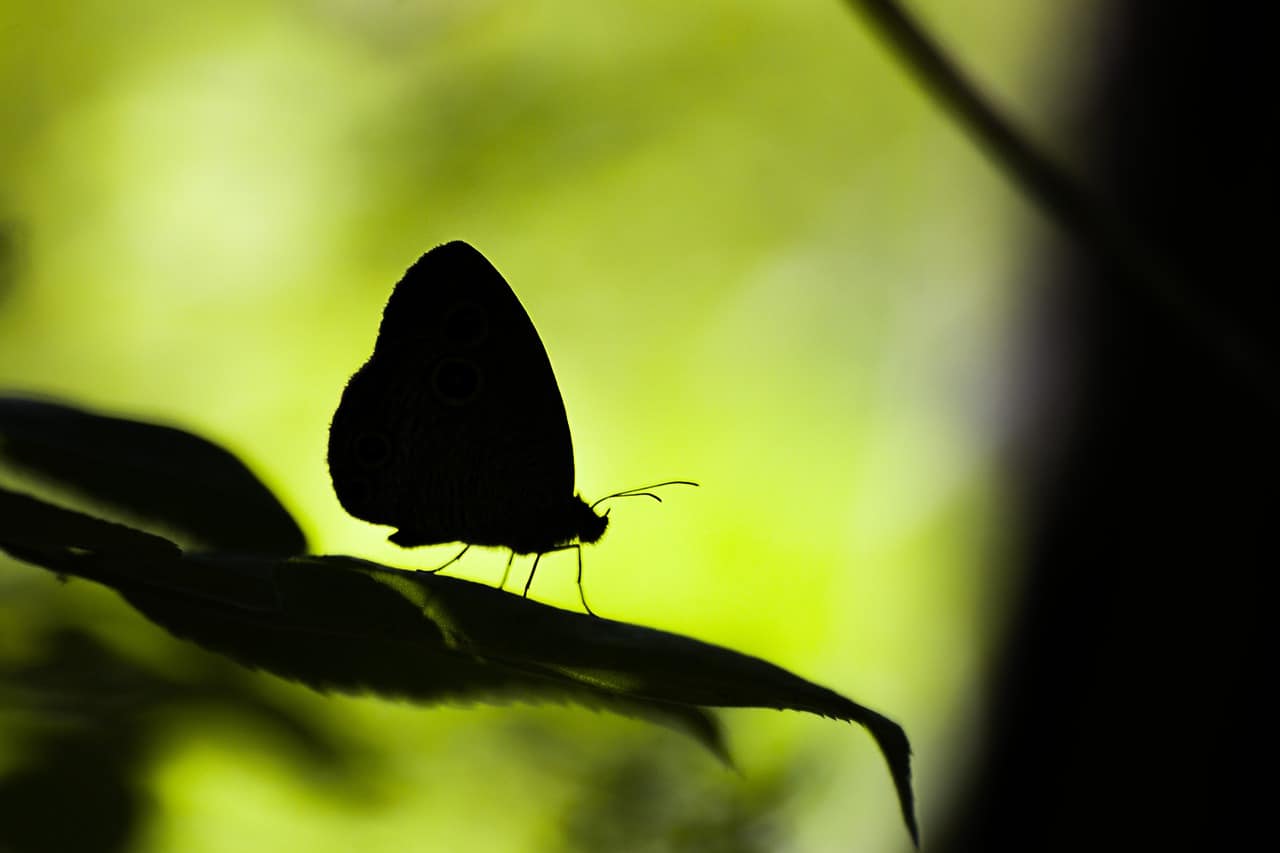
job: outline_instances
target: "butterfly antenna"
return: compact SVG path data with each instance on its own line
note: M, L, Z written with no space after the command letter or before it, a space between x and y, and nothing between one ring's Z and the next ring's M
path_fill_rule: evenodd
M462 556L468 551L471 546L468 544L457 554L451 559L445 563L433 569L425 570L427 574L436 574L461 559Z
M677 481L668 481L626 490L606 496L591 504L592 511L601 503L616 498L625 497L646 496L652 498L661 504L662 499L650 490L671 485L678 485L699 486L697 482L675 480Z

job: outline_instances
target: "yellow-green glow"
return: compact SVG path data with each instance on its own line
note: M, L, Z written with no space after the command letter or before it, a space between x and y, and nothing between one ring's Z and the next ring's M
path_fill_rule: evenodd
M55 394L114 412L175 423L224 443L251 463L305 525L314 547L404 566L436 566L452 547L404 552L339 508L325 469L326 428L346 379L368 355L390 287L423 250L451 238L471 241L503 272L533 318L555 367L573 431L580 491L589 498L671 477L703 484L615 505L606 539L584 551L587 594L599 614L689 634L767 658L898 719L914 740L924 834L963 770L963 739L993 629L1003 523L994 478L1000 338L1033 215L1006 182L929 103L841 3L354 2L177 4L148 2L8 4L0 14L0 84L8 118L0 132L0 226L16 224L23 249L16 278L0 296L0 388ZM178 713L155 751L147 782L161 809L139 841L143 851L363 850L560 850L572 804L586 800L613 749L670 754L691 786L729 798L791 771L800 779L781 825L796 850L901 850L906 842L884 766L863 731L825 720L758 710L727 713L738 777L669 733L577 709L437 709L323 696L245 676L356 748L365 764L348 776L328 776L291 755L271 728L223 714ZM913 2L1019 117L1043 127L1060 47L1088 5ZM0 653L17 657L46 617L78 623L158 671L179 670L191 654L109 595L0 560ZM545 558L532 591L539 599L577 609L572 553ZM494 582L507 555L473 551L455 573ZM529 561L518 560L508 588L522 587ZM0 768L13 752L0 717Z

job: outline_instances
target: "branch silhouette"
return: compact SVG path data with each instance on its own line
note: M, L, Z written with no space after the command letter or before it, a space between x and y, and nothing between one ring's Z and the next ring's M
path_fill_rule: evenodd
M1040 150L986 99L958 65L898 0L847 0L921 85L979 146L1057 225L1077 240L1115 273L1115 281L1138 292L1209 356L1236 375L1274 415L1280 407L1265 355L1225 312L1200 297L1173 262L1141 236L1134 227L1092 193L1064 167Z

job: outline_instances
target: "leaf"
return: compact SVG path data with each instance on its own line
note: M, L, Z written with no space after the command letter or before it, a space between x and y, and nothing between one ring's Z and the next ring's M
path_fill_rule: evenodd
M9 544L32 549L77 549L85 551L109 553L123 557L177 557L180 553L178 546L160 537L49 504L28 495L0 488L0 532Z
M306 546L298 526L269 491L230 452L181 430L96 415L58 404L0 397L0 457L124 511L149 516L220 548L220 553L185 553L167 539L0 488L0 550L64 576L82 577L115 589L147 618L178 636L241 663L325 691L374 694L424 703L444 701L559 701L613 711L678 729L728 762L722 731L709 706L762 707L797 710L858 723L868 729L889 766L907 829L919 845L910 778L910 747L903 728L875 711L758 658L672 633L558 609L476 583L426 573L405 571L345 556L295 556Z
M287 560L213 554L183 555L176 552L129 558L105 557L75 548L34 547L16 542L20 533L9 526L10 516L0 514L0 547L15 557L59 573L97 581L116 590L147 618L176 635L247 666L306 684L319 692L368 693L413 701L572 702L661 724L691 736L723 760L729 761L719 722L703 709L579 686L566 679L480 659L450 646L436 625L396 590L347 567L373 565L349 558L314 558ZM49 507L70 517L80 513ZM90 528L98 519L79 522Z
M868 729L888 763L909 832L917 838L910 778L910 748L903 729L882 715L761 659L676 634L559 609L465 580L397 569L345 556L277 558L218 554L118 556L68 549L33 550L11 545L16 535L0 518L0 544L16 556L67 576L79 576L114 588L140 612L175 635L259 669L326 691L370 693L416 701L561 701L614 711L680 729L723 758L727 756L719 726L703 706L765 707L798 710L859 723Z
M202 546L220 550L284 556L306 553L305 534L272 492L235 456L218 445L180 429L92 413L57 402L0 395L0 458L14 467L74 491L115 510L178 532Z

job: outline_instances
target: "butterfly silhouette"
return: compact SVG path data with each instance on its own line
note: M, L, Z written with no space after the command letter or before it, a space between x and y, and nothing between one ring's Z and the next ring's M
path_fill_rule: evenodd
M466 546L441 569L460 558L471 545L503 547L536 558L523 592L527 595L541 554L568 548L578 548L578 586L584 609L591 613L582 590L581 544L599 541L609 521L594 508L607 499L626 496L658 497L649 490L670 482L617 493L590 504L575 492L573 452L565 409L547 353L528 315L503 277L477 249L457 240L424 253L397 284L385 309L372 355L347 383L330 428L328 463L335 491L343 508L357 518L398 528L388 539L405 548L454 542Z

